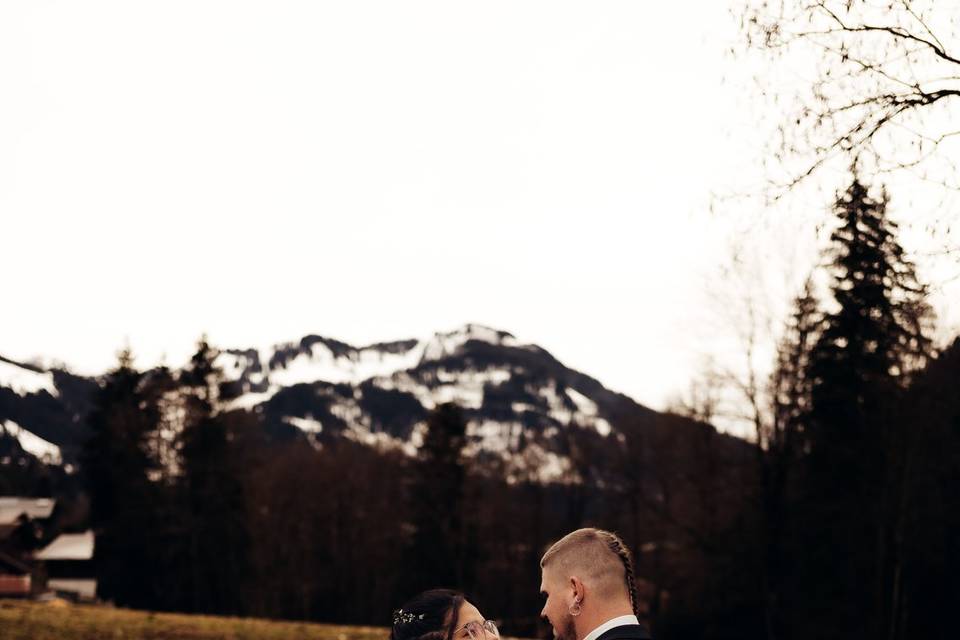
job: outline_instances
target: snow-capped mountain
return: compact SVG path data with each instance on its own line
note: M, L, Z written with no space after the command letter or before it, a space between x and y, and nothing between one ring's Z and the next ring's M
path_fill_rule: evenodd
M221 392L222 411L251 412L259 417L266 432L277 438L304 438L318 447L338 437L413 453L421 442L429 410L442 403L455 402L462 408L467 424L468 445L465 454L514 474L531 475L547 481L567 475L573 468L570 453L572 436L593 441L595 450L615 449L622 440L621 423L660 425L662 416L605 387L595 379L567 367L537 345L522 343L508 333L476 325L469 325L433 336L357 347L313 334L296 342L259 349L222 349L215 361L225 377ZM75 462L84 434L83 418L96 382L61 372L0 359L0 423L8 441L15 439L20 449L53 462Z
M421 340L409 340L356 347L318 336L308 336L297 342L263 350L226 350L217 359L229 382L225 394L227 408L260 412L273 428L296 427L318 444L328 437L345 437L380 446L399 446L412 453L420 441L428 411L440 403L455 402L464 410L470 443L466 453L512 461L522 451L526 461L534 461L544 479L563 474L570 465L563 452L568 429L577 429L605 439L614 435L610 420L628 404L638 411L646 411L624 396L609 391L594 379L566 367L539 346L521 343L510 334L477 325L470 325Z

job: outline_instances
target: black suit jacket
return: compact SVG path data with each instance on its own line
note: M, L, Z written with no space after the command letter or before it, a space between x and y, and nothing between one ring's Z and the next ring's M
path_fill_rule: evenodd
M634 624L618 626L608 630L599 636L596 640L651 640L651 636L644 626Z

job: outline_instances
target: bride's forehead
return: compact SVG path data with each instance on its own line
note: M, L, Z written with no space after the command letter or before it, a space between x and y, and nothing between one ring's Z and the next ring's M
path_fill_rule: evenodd
M460 606L458 624L461 626L466 623L473 621L482 621L483 618L478 609L474 605L466 601Z

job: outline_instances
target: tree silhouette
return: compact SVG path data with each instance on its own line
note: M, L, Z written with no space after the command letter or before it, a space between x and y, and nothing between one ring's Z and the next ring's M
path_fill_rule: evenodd
M228 416L218 411L219 390L222 383L222 374L214 363L217 353L203 338L199 343L197 350L180 379L185 418L180 436L182 468L181 490L185 538L184 570L187 605L191 610L221 613L238 613L242 611L244 582L248 574L248 544L245 494Z
M838 226L832 235L831 291L836 307L825 314L805 372L810 387L810 407L805 418L805 494L802 509L806 518L805 541L811 552L802 570L804 599L812 607L805 613L808 621L847 637L888 635L900 626L903 602L898 602L899 579L893 570L903 545L896 532L902 502L904 453L912 435L898 413L903 394L913 372L925 364L931 348L924 332L929 317L924 290L896 238L896 227L886 216L886 194L873 197L857 177L835 205Z
M153 576L157 569L157 550L153 535L157 531L156 510L160 489L149 477L158 469L156 461L148 454L149 445L159 422L158 403L145 388L145 376L133 368L133 356L128 348L119 353L117 367L107 375L103 385L96 394L95 406L88 419L91 435L82 452L82 467L91 501L91 523L96 533L95 559L100 597L128 606L149 606L156 598L151 579L144 580L142 576Z
M466 439L466 425L460 409L452 403L438 405L428 416L427 427L409 487L410 520L413 527L412 541L408 556L407 577L411 592L431 586L461 584L467 569L467 559L464 554L462 519L464 482L464 470L461 458Z
M803 447L804 425L810 406L810 381L807 375L812 350L819 334L821 318L813 291L812 281L808 279L801 294L795 299L793 310L778 348L776 365L770 380L772 408L769 421L758 430L757 449L760 465L760 502L762 529L761 545L763 550L762 573L764 617L768 638L784 637L787 633L787 615L792 599L786 578L791 572L789 540L791 507L796 494L797 473Z

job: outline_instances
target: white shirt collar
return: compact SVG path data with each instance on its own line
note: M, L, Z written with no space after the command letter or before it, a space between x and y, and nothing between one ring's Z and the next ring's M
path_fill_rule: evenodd
M598 637L607 631L618 626L631 625L638 625L639 623L638 618L634 615L626 615L614 618L602 624L589 633L583 640L597 640Z

